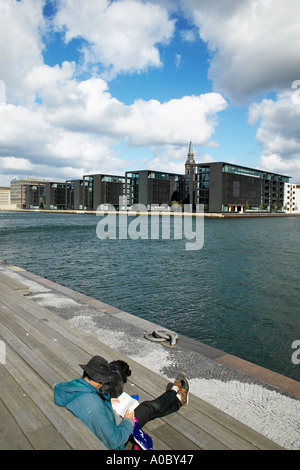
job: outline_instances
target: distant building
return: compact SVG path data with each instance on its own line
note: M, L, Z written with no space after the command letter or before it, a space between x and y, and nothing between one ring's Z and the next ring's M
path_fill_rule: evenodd
M298 183L296 186L296 203L295 212L300 212L300 186Z
M0 187L0 206L7 205L9 205L11 202L11 196L10 198L11 191L10 187Z
M36 184L27 184L24 186L24 190L25 194L24 193L25 200L25 202L23 198L22 208L33 209L35 209L44 208L45 198L45 187L44 183L38 183Z
M125 195L130 186L131 180L127 178L127 183L125 176L120 176L97 174L92 175L85 175L83 178L83 200L82 205L84 210L89 210L96 211L99 206L105 209L105 206L112 205L117 211L119 208L119 198Z
M106 210L109 205L117 209L129 208L136 204L141 204L149 210L164 205L170 206L174 203L185 205L190 204L194 211L197 203L203 205L206 212L230 212L263 211L267 212L284 211L291 213L300 212L300 185L291 184L289 176L264 171L224 162L196 163L194 156L192 141L190 141L185 168L185 174L180 174L151 170L136 170L126 172L124 176L118 176L103 174L83 175L82 179L57 182L27 178L23 180L11 180L11 203L17 204L19 208L67 209L95 211L99 208ZM122 197L122 207L118 206Z
M70 188L66 182L46 182L44 186L44 209L50 209L63 210L67 209L70 201Z
M295 213L300 212L300 185L289 183L285 183L284 200L284 209L286 213Z
M53 209L64 210L68 208L70 201L70 188L66 182L58 182L44 181L40 182L36 181L35 183L27 184L22 185L22 208L33 209Z
M245 210L260 211L282 211L284 207L284 188L285 183L289 183L289 177L284 175L276 174L232 164L221 162L213 163L197 164L196 185L196 203L200 204L204 204L204 210L208 212L244 212Z
M79 210L83 209L83 179L79 179L77 180L68 180L66 181L69 192L69 197L67 201L67 209L72 210Z
M26 186L31 186L31 185L35 186L40 184L44 184L46 180L30 178L25 179L19 180L15 179L11 181L11 202L12 204L16 204L18 208L26 208Z
M164 204L171 206L172 202L180 203L184 195L182 192L186 190L185 184L183 184L181 178L185 176L166 172L147 170L139 170L141 171L126 172L127 185L129 178L131 182L129 195L127 192L127 205L130 207L135 204L142 204L149 209L160 206Z

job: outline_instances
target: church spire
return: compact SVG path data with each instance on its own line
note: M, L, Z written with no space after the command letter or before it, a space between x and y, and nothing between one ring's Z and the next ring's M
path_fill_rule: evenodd
M195 173L195 167L196 163L194 159L194 155L193 151L192 140L190 140L188 156L185 166L185 174L191 174Z
M191 140L189 145L188 160L189 161L192 163L195 163L194 158L193 148L192 144L192 140Z

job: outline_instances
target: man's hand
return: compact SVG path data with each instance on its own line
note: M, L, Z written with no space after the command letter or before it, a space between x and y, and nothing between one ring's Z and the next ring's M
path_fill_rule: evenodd
M116 398L112 398L111 401L111 403L120 403L120 400Z
M130 412L131 411L127 410L124 416L124 418L127 418L134 419L134 411Z

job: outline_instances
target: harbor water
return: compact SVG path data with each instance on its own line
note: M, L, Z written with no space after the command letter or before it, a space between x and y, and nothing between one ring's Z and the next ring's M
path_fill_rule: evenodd
M186 239L166 239L98 239L96 232L97 224L102 220L99 216L83 214L66 214L35 212L0 212L0 258L13 264L59 283L128 312L156 323L221 350L300 381L300 365L292 358L295 351L292 346L295 341L300 339L300 297L299 288L300 266L300 217L224 218L204 218L204 246L197 250L186 250ZM170 218L171 234L174 219Z

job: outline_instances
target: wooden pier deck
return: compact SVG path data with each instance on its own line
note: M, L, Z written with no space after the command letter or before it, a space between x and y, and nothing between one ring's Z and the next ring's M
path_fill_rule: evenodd
M0 278L0 340L5 347L5 360L0 366L0 450L36 449L49 450L71 449L78 450L105 450L105 446L74 416L67 409L56 406L53 401L53 388L56 383L71 380L80 376L82 371L77 364L85 363L95 354L103 356L108 360L121 359L128 361L132 370L132 375L124 390L139 395L141 401L154 398L164 392L167 380L126 357L121 355L95 338L87 334L25 296L26 290L18 283L2 274ZM280 450L279 446L255 431L195 396L191 395L189 405L178 412L163 419L158 419L148 424L145 429L153 439L155 450Z

